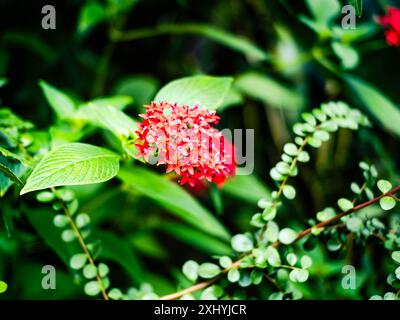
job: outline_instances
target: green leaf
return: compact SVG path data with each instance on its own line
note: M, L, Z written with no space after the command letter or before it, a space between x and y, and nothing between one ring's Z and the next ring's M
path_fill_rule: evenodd
M303 269L307 269L311 267L312 265L312 260L309 256L305 255L303 257L302 255L301 262L300 260L301 264L301 265Z
M377 183L377 185L379 189L383 194L388 192L392 189L392 185L389 181L385 180L379 180Z
M353 6L356 10L356 13L359 18L361 18L362 14L362 12L363 0L349 0L349 4Z
M309 275L309 273L307 270L303 269L295 269L291 271L289 275L290 280L294 282L304 282L308 279Z
M83 272L83 274L86 279L92 279L96 277L97 273L97 269L94 265L90 264L88 264L84 267Z
M354 206L354 204L349 200L345 198L340 198L337 203L339 207L342 211L346 211L351 210Z
M87 261L87 257L86 254L82 253L78 254L76 254L71 257L70 262L70 267L77 270L82 269L85 265Z
M119 167L119 156L106 149L100 148L92 145L80 143L69 143L60 146L45 156L33 170L20 194L23 194L37 190L60 186L71 185L80 185L104 182L114 177L118 173Z
M146 169L135 167L125 167L120 170L118 177L130 188L152 199L172 213L194 226L208 233L224 239L229 239L230 237L224 226L207 210L200 205L187 191L173 182L168 180L165 176L161 176Z
M158 102L165 101L173 104L175 103L181 105L186 104L193 107L197 102L201 107L205 107L210 110L216 110L221 106L232 85L233 79L228 77L217 77L202 75L187 77L172 81L160 89L154 100Z
M253 248L253 243L251 239L247 236L242 234L238 234L234 236L233 235L231 242L232 247L235 251L240 252L248 252L252 250Z
M383 210L389 210L393 209L396 205L396 200L391 197L386 196L382 198L381 198L379 202L380 206Z
M272 107L290 110L300 110L304 103L303 96L292 89L278 82L278 81L263 74L251 72L242 75L237 78L234 84L234 87L244 94L256 99L258 99Z
M270 198L270 192L260 179L254 174L250 175L237 175L231 179L228 180L223 186L222 191L230 195L242 200L246 201L250 203L257 203L260 198Z
M113 261L117 263L129 274L131 278L136 284L140 284L148 280L142 269L140 261L133 250L127 239L121 237L111 232L100 231L96 230L93 236L101 241L101 247L100 256L101 258Z
M293 229L287 228L283 228L279 233L278 240L283 244L288 245L294 242L297 236L297 234Z
M390 131L400 137L400 126L396 125L400 122L400 111L398 107L381 92L376 88L370 84L354 76L348 75L343 75L344 79L351 87L351 94L355 93L364 105L373 116L386 128Z
M286 143L283 148L284 152L290 156L296 156L298 154L298 150L297 146L293 143Z
M208 254L215 255L219 255L230 254L232 251L231 247L224 241L214 237L214 236L204 233L204 232L182 223L170 222L164 222L160 227L162 231L166 232L169 235L191 246Z
M126 106L130 105L134 101L133 97L125 95L113 95L115 96L103 97L97 98L89 101L79 106L79 109L83 109L90 106L94 106L99 108L108 107L110 106L115 108L119 110L123 110Z
M91 281L87 283L86 284L84 287L84 292L89 296L95 296L99 294L101 290L100 284L96 281Z
M227 273L227 278L229 282L233 283L239 281L240 277L240 273L238 269L234 268L236 269L233 269L229 270L228 275Z
M192 260L188 260L190 261L185 262L182 268L182 271L186 277L190 280L194 282L197 280L198 276L198 270L199 266L198 263Z
M36 231L44 241L61 259L68 267L70 260L70 258L75 251L72 244L68 244L61 239L60 234L60 230L54 226L53 221L54 213L51 208L47 209L39 209L25 208L24 213Z
M337 42L333 42L332 44L332 48L335 54L340 58L342 66L345 69L353 69L359 65L360 59L358 52L352 47L350 45Z
M78 20L78 32L82 33L93 27L102 21L106 19L107 15L106 16L106 11L104 7L98 3L94 1L90 1L83 6L80 12Z
M283 193L286 198L291 200L295 198L296 194L296 191L294 187L289 185L285 185L283 188Z
M212 286L207 288L201 293L200 298L202 300L216 300L223 295L224 291L223 290L220 286L214 285Z
M146 76L135 75L131 75L119 80L113 88L113 93L121 95L129 96L134 98L134 104L143 108L143 105L149 104L156 93L159 83L157 79L152 77Z
M200 265L198 269L198 275L203 278L208 279L213 278L219 274L220 274L221 270L219 266L215 264L211 263L204 263Z
M4 293L7 289L8 287L7 283L3 282L5 281L0 281L0 293Z
M338 16L340 12L341 6L338 0L307 0L306 2L316 21L320 23L327 24L329 24L334 18Z
M391 255L391 258L398 263L400 263L400 251L393 251Z
M286 257L287 262L288 260L289 265L294 266L296 264L297 260L297 256L293 253L289 253Z
M219 260L219 264L225 269L229 269L232 265L232 259L228 256L222 256Z
M2 77L0 77L0 87L2 87L6 85L8 81L6 78Z
M109 298L113 300L119 300L123 298L123 295L120 289L116 288L112 288L108 293Z
M71 98L60 90L53 86L42 80L39 83L39 84L48 102L55 112L60 119L68 119L73 117L75 110L75 104Z
M351 217L346 221L346 225L348 229L352 232L356 232L355 233L359 232L363 229L364 225L363 220L358 217Z
M109 130L118 138L122 140L122 139L131 136L137 128L135 121L130 118L123 112L119 110L115 107L110 105L106 106L101 106L89 103L89 104L84 106L79 109L77 116L78 117L86 120L93 124Z

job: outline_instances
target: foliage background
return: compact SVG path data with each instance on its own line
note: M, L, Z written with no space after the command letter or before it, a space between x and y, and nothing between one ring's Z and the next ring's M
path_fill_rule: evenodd
M393 102L395 112L399 112L398 75L400 71L399 49L386 46L383 32L374 22L374 16L383 14L386 3L400 7L399 1L363 1L363 12L356 24L369 23L373 31L353 45L360 55L360 63L351 70L344 70L330 48L330 39L324 39L299 20L299 16L311 16L304 1L229 0L225 1L77 1L8 1L0 0L1 37L0 48L0 74L9 80L0 90L1 104L36 125L38 129L48 132L56 120L37 83L42 78L80 101L119 94L131 96L134 101L124 110L134 118L143 110L142 105L150 102L159 88L171 80L194 74L230 75L239 81L248 71L273 81L267 85L257 78L249 86L255 90L244 89L238 102L218 112L222 117L220 128L255 128L255 172L253 176L230 182L221 190L212 189L194 195L198 202L219 219L232 234L249 230L249 220L257 210L257 199L268 194L272 184L268 171L279 159L283 144L291 138L291 125L300 118L300 113L329 100L344 100L372 116L373 129L355 133L345 130L312 154L314 160L303 167L295 183L299 195L294 202L286 203L278 220L299 229L324 206L334 204L361 174L355 169L359 161L366 159L376 164L382 176L392 181L399 180L399 122L379 104L368 105L369 97L362 100L342 77L346 72L356 75L375 86L378 91ZM112 282L124 289L147 282L161 295L176 291L176 284L187 285L180 273L180 267L187 259L206 260L211 255L230 253L229 241L217 238L179 219L172 208L148 197L152 190L127 190L117 179L103 184L75 188L81 203L81 209L90 215L103 245L102 256L110 262ZM12 191L1 198L0 247L0 277L10 285L0 299L33 299L85 298L77 277L62 260L66 249L56 230L49 228L45 215L52 216L51 209L37 203L31 195L21 199ZM306 298L325 299L348 298L366 298L384 289L386 276L393 267L387 261L388 254L378 244L368 243L365 247L355 242L348 251L330 253L322 246L313 253L315 276L301 288ZM176 25L174 34L144 37L122 42L112 41L113 30L153 29L162 24ZM358 290L343 290L340 284L341 267L345 264L354 264L358 271ZM47 263L57 267L57 290L41 290L41 267ZM206 36L187 32L187 23L201 24L201 28L216 27L230 34L216 42ZM41 6L52 3L57 9L57 30L41 29ZM225 42L242 37L261 50L267 59L255 59L253 51L234 50ZM112 145L111 137L102 131L89 136L86 141L98 145ZM311 54L312 50L322 50L324 59L328 59L336 67L334 72ZM254 295L263 298L264 288L254 288ZM112 15L113 5L123 9ZM339 26L340 18L333 22Z

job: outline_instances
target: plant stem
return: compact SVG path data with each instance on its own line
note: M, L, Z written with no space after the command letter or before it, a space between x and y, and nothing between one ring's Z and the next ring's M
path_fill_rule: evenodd
M65 214L74 233L78 240L80 245L88 260L91 265L96 268L96 279L99 284L104 300L109 300L109 298L103 285L102 280L98 272L93 258L89 250L88 249L79 229L76 225L68 209L62 200L59 201L59 202ZM54 192L56 192L57 191L53 188L50 189Z
M308 235L312 232L313 228L323 228L345 216L360 210L373 204L377 202L382 198L386 196L391 196L395 194L400 191L400 185L399 185L386 193L358 205L349 210L343 212L336 215L330 219L323 221L312 227L306 229L299 233L293 242L296 242ZM172 300L180 298L184 295L192 293L205 288L215 283L222 275L227 273L230 269L239 267L240 263L243 258L241 258L233 263L229 269L224 269L221 274L214 278L203 282L198 283L193 286L177 292L172 294L167 295L160 298L162 300ZM272 244L273 248L278 248L283 245L281 242L277 241ZM251 253L244 257L251 257L252 255Z

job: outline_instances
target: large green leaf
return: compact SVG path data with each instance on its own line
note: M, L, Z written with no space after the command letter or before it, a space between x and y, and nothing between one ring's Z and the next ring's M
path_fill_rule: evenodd
M85 120L97 126L99 126L109 130L119 138L128 137L131 133L135 131L137 127L135 122L123 112L119 110L115 107L110 105L98 105L90 103L81 107L78 112L77 117Z
M326 24L328 23L336 17L340 12L341 6L338 0L307 0L306 2L316 21Z
M235 87L244 94L264 102L274 107L292 110L298 110L303 106L304 102L303 96L275 80L260 73L250 72L251 73L246 73L237 78L234 84Z
M186 104L192 106L197 103L211 110L216 110L223 104L224 100L230 89L233 81L233 79L229 77L217 77L202 75L187 77L172 81L163 87L157 94L155 98L156 102L165 101L172 103L176 103L180 105Z
M134 167L125 167L120 170L118 177L130 188L152 199L168 210L172 213L194 226L208 233L225 239L229 239L229 234L221 223L208 211L203 207L186 191L175 183L168 180L165 176L161 176L146 169Z
M55 112L60 119L67 119L73 116L75 109L75 105L73 101L69 96L53 86L42 80L39 83L48 102Z
M11 158L7 158L3 156L0 151L0 197L4 196L4 195L11 185L15 182L21 185L22 183L19 179L27 169L22 163L17 160Z
M68 266L70 258L77 250L77 243L67 243L62 240L60 230L53 224L54 213L51 209L43 208L40 209L24 208L24 211L26 216L39 235L43 238L46 244L61 258L64 263Z
M355 93L364 105L373 116L386 128L396 135L400 136L400 109L389 99L381 92L376 88L370 84L356 77L346 74L348 75L344 75L344 80L350 85L351 89L351 94Z
M106 149L100 148L92 145L80 143L69 143L60 146L45 156L35 168L29 177L24 187L21 191L21 195L32 191L44 189L52 187L70 185L79 185L103 182L112 178L118 173L119 167L119 156Z
M189 245L206 253L213 255L224 255L232 253L232 250L229 244L213 237L198 230L183 224L179 223L163 223L159 228L171 236Z
M119 80L113 88L113 93L121 95L125 95L130 96L134 98L134 104L141 107L146 104L149 104L152 99L156 93L159 86L158 79L148 76L132 75Z
M91 100L79 106L80 109L89 106L104 107L110 106L122 111L125 107L133 102L133 97L132 97L125 95L116 95L114 96L106 97L102 97Z
M95 232L95 237L101 241L101 257L107 259L114 261L122 266L136 284L140 284L143 280L143 271L140 262L133 252L132 248L127 240L120 237L113 233L109 232L101 231Z
M270 198L270 192L264 184L254 175L238 175L231 179L224 185L222 190L228 194L233 196L239 199L255 204L262 198Z

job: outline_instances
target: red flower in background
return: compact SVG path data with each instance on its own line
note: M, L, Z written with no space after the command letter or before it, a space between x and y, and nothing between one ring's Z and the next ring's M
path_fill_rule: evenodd
M400 46L400 9L398 9L394 7L389 7L388 10L387 15L378 18L378 22L386 29L385 34L387 43L392 46Z
M166 173L174 172L181 177L180 185L187 183L194 189L203 189L205 180L221 185L230 176L235 174L234 146L216 129L211 125L218 123L220 118L214 112L204 108L200 109L199 105L192 106L171 104L167 102L153 102L146 106L146 114L140 115L144 120L136 132L138 137L135 145L139 151L137 157L143 156L147 162L153 162L158 165L167 164Z

